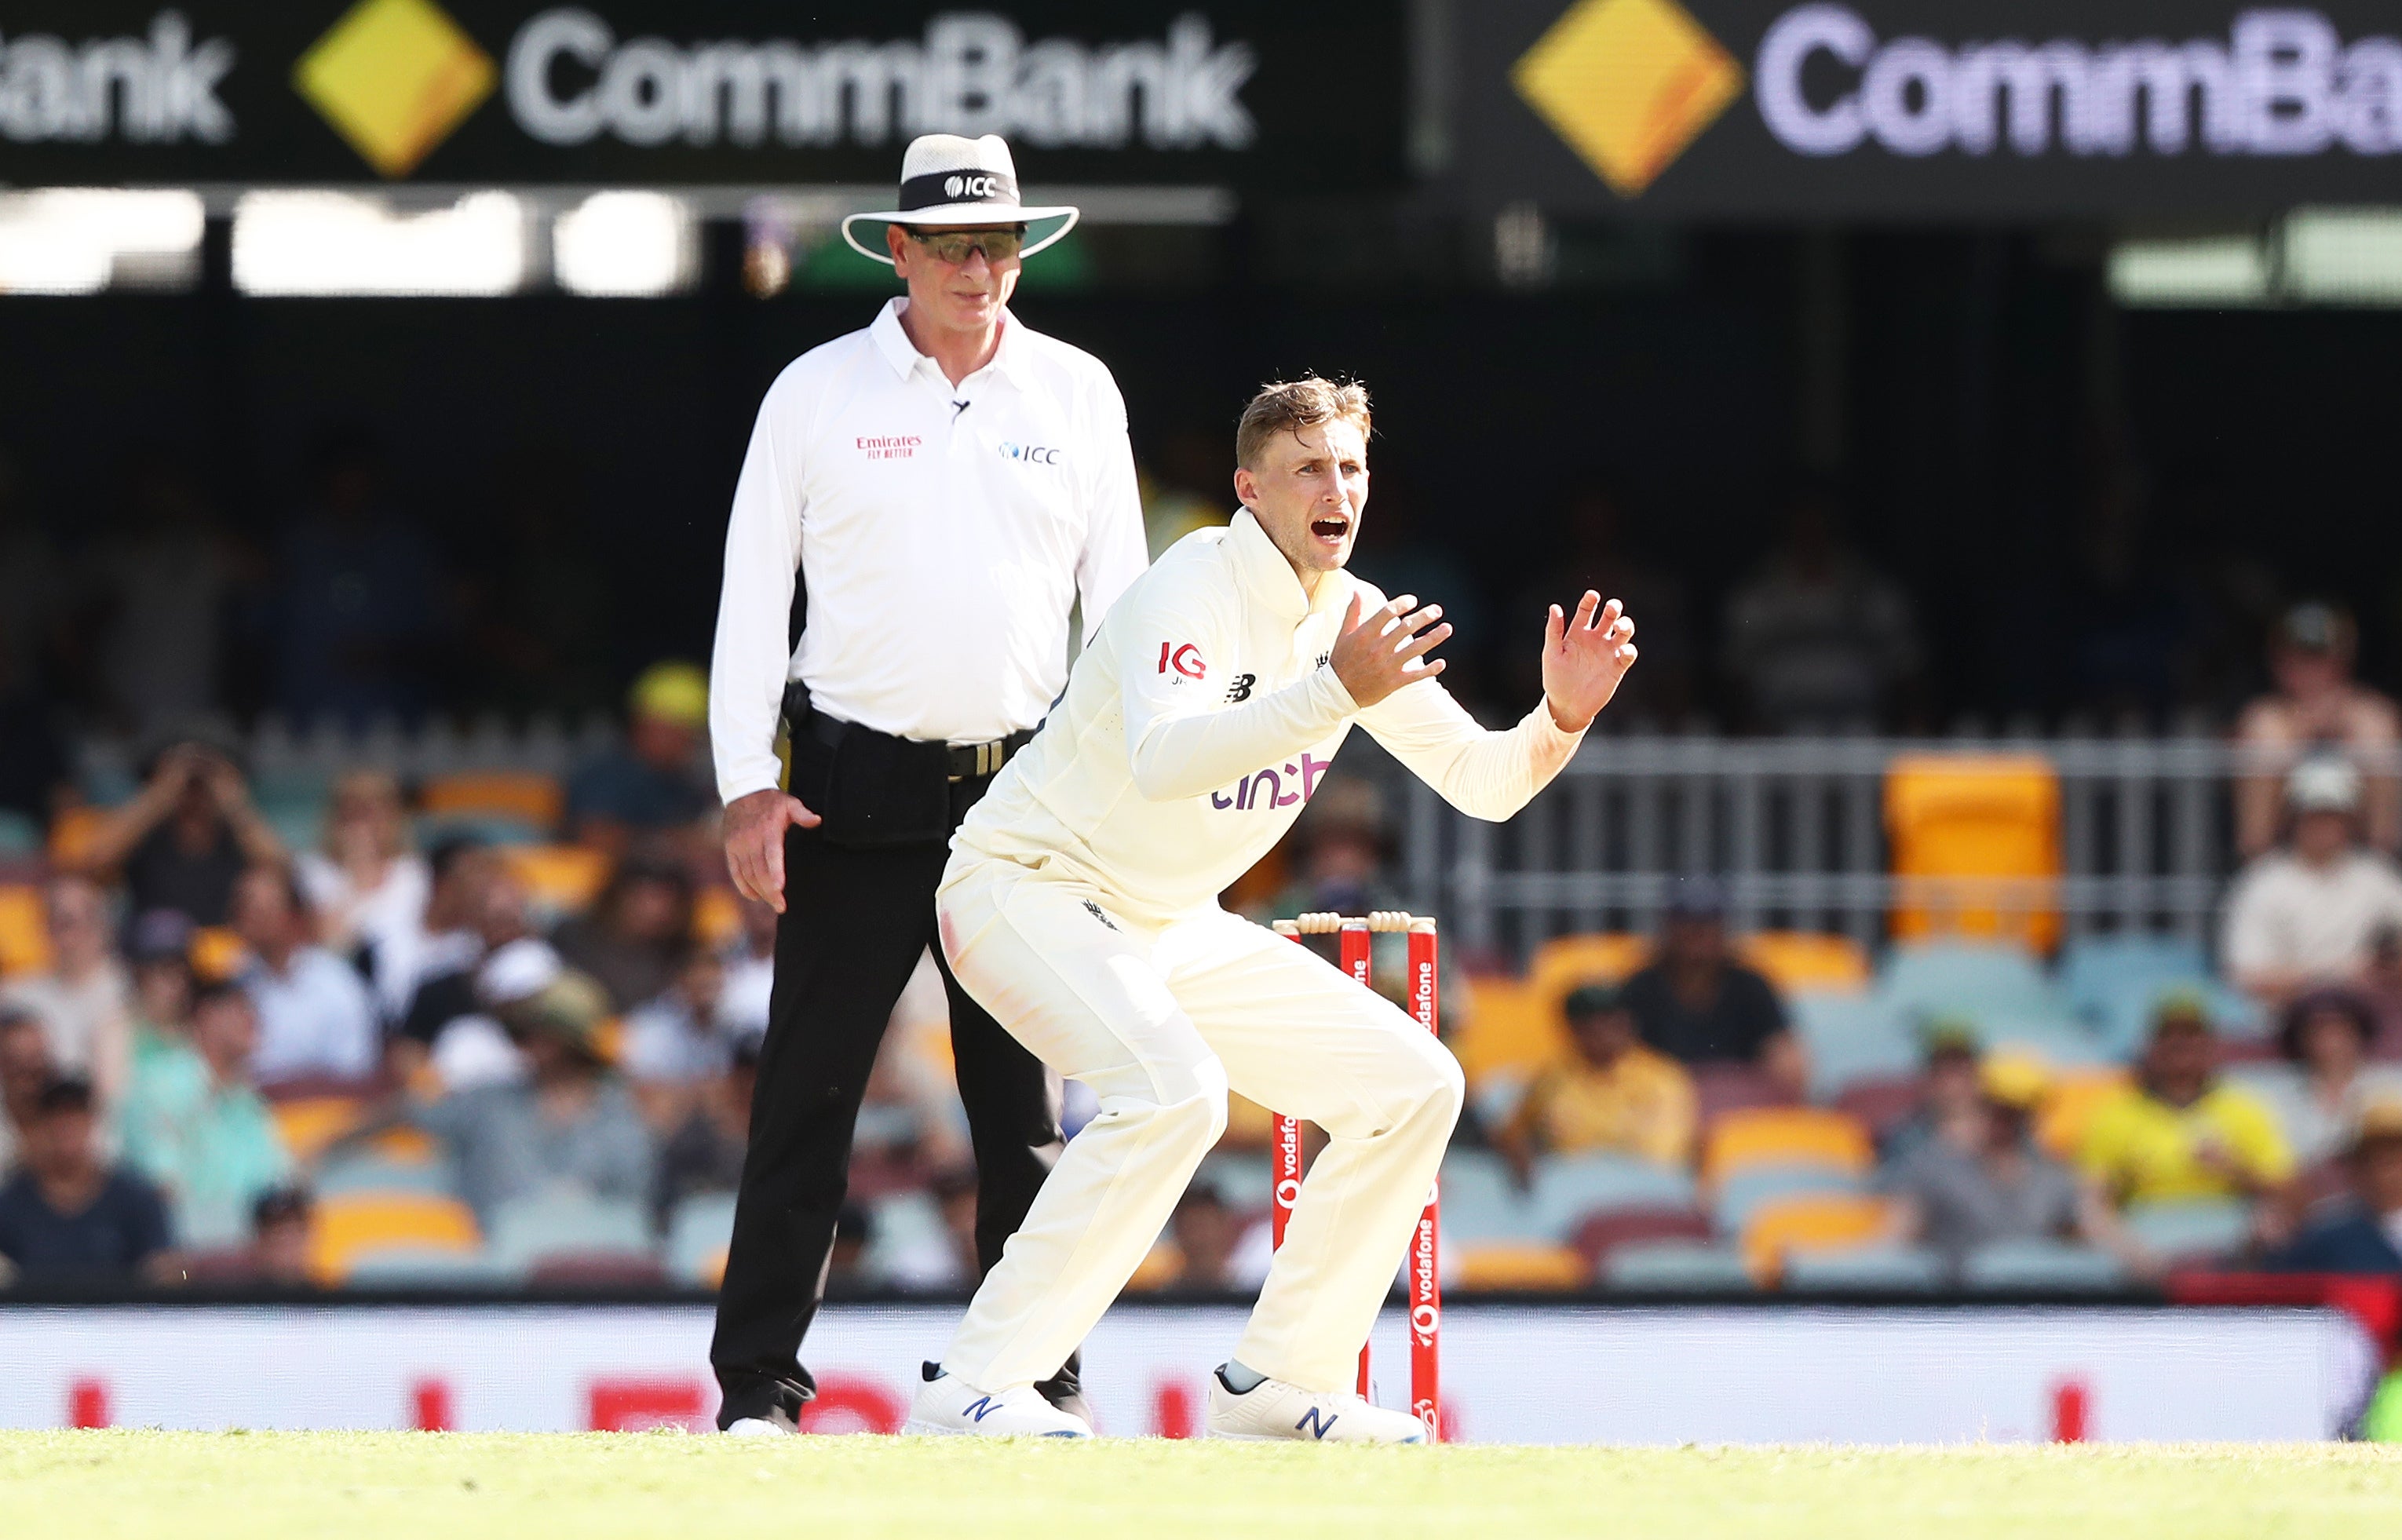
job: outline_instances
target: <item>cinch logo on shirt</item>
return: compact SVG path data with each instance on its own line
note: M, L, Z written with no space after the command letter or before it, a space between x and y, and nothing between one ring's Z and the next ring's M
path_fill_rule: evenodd
M896 460L912 458L916 449L923 443L919 435L878 435L855 437L855 446L871 461Z
M1056 466L1061 450L1054 447L1023 446L1010 441L1001 441L997 447L1002 457L1025 462Z
M1267 767L1239 780L1232 796L1214 791L1209 794L1212 807L1218 809L1249 810L1254 807L1280 808L1305 803L1313 795L1318 779L1332 763L1332 759L1318 759L1305 751L1298 763L1287 763L1279 769ZM1287 789L1297 785L1298 791Z

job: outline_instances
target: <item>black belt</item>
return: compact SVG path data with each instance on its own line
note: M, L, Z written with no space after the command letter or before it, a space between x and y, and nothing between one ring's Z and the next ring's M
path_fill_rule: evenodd
M1027 747L1034 737L1034 729L1023 730L998 740L973 744L946 746L948 779L954 781L991 777ZM820 743L833 749L849 733L872 733L876 731L817 712L810 717L808 730Z

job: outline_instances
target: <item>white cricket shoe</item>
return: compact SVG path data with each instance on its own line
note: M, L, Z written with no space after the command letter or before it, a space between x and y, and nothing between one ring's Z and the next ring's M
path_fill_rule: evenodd
M1231 1390L1219 1373L1210 1374L1207 1434L1208 1437L1253 1441L1290 1440L1407 1444L1426 1442L1424 1425L1412 1414L1381 1408L1349 1393L1313 1393L1271 1377L1239 1396Z
M739 1418L724 1428L722 1436L739 1437L780 1437L794 1436L796 1429L766 1418Z
M909 1434L1001 1437L1015 1436L1091 1437L1093 1429L1082 1419L1055 1408L1029 1385L996 1394L978 1389L930 1362L923 1365L923 1382L915 1397L903 1431Z

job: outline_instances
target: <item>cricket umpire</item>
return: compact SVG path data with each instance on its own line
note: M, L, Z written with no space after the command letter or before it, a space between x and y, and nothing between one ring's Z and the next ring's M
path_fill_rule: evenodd
M1025 327L1006 308L1023 261L1067 233L1077 210L1023 206L1004 141L930 134L908 145L895 209L847 217L841 233L857 251L893 266L908 288L867 326L812 350L784 369L764 398L734 497L712 667L711 722L729 867L738 889L780 912L770 1015L711 1358L724 1393L718 1425L734 1433L790 1432L814 1387L799 1350L821 1297L858 1112L890 1011L934 931L933 898L953 830L1035 728L1066 681L1070 611L1081 596L1086 635L1146 564L1142 523L1123 400L1109 371L1089 354ZM946 969L957 1072L978 1167L977 1249L987 1272L1024 1217L1061 1145L1054 1079L956 983ZM1076 1397L1073 1357L1042 1390L1055 1400ZM790 738L788 784L774 748L780 720Z

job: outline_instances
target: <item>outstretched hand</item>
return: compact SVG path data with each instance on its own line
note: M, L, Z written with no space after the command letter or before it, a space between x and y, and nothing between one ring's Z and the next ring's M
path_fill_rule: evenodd
M1370 708L1409 683L1439 675L1445 667L1443 660L1420 661L1425 653L1449 638L1454 628L1449 624L1436 624L1443 613L1438 604L1410 612L1416 600L1414 595L1399 595L1362 621L1360 597L1355 589L1349 600L1340 632L1328 661L1359 708Z
M1596 592L1587 590L1571 616L1565 616L1559 605L1550 606L1541 667L1546 703L1556 724L1565 732L1582 732L1612 697L1619 684L1638 655L1632 640L1635 626L1615 598L1604 605Z

